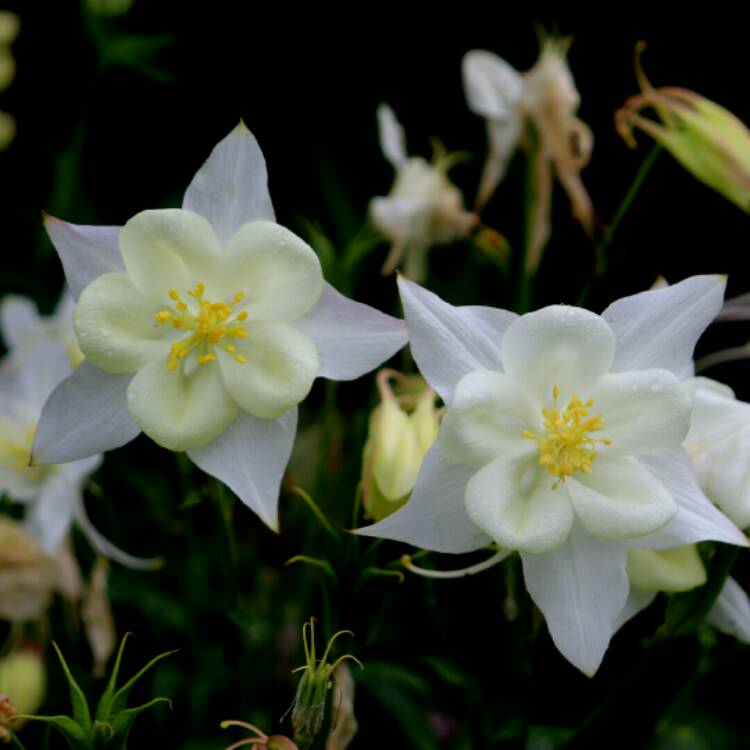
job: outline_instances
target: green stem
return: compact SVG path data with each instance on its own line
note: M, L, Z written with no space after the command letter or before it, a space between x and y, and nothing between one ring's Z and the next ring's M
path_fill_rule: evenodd
M239 603L238 558L236 540L233 525L233 510L234 500L233 496L227 493L225 487L218 479L214 484L215 489L213 494L219 515L225 541L223 557L226 577L228 584L228 589L232 607L237 607Z
M527 273L526 266L530 248L532 233L532 216L535 198L534 193L534 180L535 154L530 152L526 156L524 192L524 238L521 256L517 261L517 291L516 311L520 314L527 312L531 303L531 275Z
M595 245L595 268L578 297L577 304L583 304L587 298L596 279L603 275L606 268L606 258L607 252L621 223L630 210L631 206L652 168L663 147L655 142L641 164L635 176L609 225L605 229L602 237Z
M26 750L25 746L20 740L15 733L11 733L11 737L10 742L12 747L17 748L17 750Z

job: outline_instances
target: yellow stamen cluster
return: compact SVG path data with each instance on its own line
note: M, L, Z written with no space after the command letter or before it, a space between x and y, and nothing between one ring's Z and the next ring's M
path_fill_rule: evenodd
M553 488L578 471L588 474L592 474L592 464L597 454L595 449L598 444L611 445L611 438L595 439L589 435L604 429L603 419L601 415L589 417L589 412L594 402L590 399L584 402L574 393L566 407L561 413L556 406L559 396L559 388L555 385L552 392L553 398L553 408L542 408L546 433L543 437L539 437L529 430L523 430L523 436L534 441L537 445L539 453L539 464L545 467L548 473L558 479Z
M247 337L247 332L242 324L247 318L247 311L242 311L233 318L233 307L244 299L244 292L236 293L231 302L212 302L203 298L206 286L200 282L187 294L196 300L197 311L195 311L183 300L174 288L168 292L177 312L166 309L156 313L155 320L162 324L170 323L176 329L182 329L192 332L188 336L173 344L167 359L168 369L176 370L180 362L197 349L197 362L202 365L217 360L212 347L217 347L233 355L237 362L244 363L248 360L242 355L236 353L236 347L224 339L239 339Z

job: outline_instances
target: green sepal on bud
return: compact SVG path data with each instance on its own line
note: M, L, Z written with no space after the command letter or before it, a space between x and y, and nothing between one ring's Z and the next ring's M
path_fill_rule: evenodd
M616 125L619 133L631 147L635 147L634 128L640 128L662 146L686 169L701 182L718 192L745 212L750 213L750 130L734 114L712 101L690 90L677 87L653 88L641 70L639 55L645 47L642 43L636 47L636 72L642 89L641 93L630 98L616 114ZM642 116L641 110L652 108L661 122Z
M120 688L116 687L123 653L128 634L121 641L111 676L98 704L93 719L86 697L71 672L57 644L53 643L68 683L72 709L72 717L63 715L59 716L20 715L16 718L43 722L57 729L64 736L71 750L125 750L129 734L135 721L142 712L161 702L171 703L167 698L156 698L140 706L128 708L126 704L130 692L137 681L159 661L176 652L170 651L156 656Z
M439 426L439 411L435 404L437 396L422 378L406 376L393 370L385 369L379 372L376 378L381 401L370 417L368 436L363 453L363 488L362 497L366 517L378 521L398 510L408 500L425 456L437 437ZM396 391L390 384L396 382Z
M314 625L314 617L303 625L303 642L306 664L293 671L302 671L302 676L298 685L292 709L292 724L294 732L294 742L303 750L311 745L323 727L325 717L328 691L333 687L333 676L337 667L346 660L354 661L360 668L364 668L360 661L351 654L342 655L329 664L328 659L334 642L342 635L353 635L352 631L344 630L338 631L331 637L321 658L316 659Z

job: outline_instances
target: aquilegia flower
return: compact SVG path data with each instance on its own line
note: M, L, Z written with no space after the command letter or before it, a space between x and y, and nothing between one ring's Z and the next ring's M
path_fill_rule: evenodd
M527 589L545 616L552 638L564 656L588 675L597 670L628 597L627 556L629 547L669 548L708 539L746 545L745 537L702 494L681 444L689 428L691 400L681 380L692 374L692 354L697 338L721 307L725 279L707 275L616 301L600 316L577 307L553 306L520 317L506 311L483 307L452 307L418 285L399 280L413 354L421 371L448 406L435 446L428 452L410 500L400 511L359 533L403 541L432 550L462 554L493 543L521 553Z
M423 281L427 270L427 253L432 246L447 244L466 236L477 221L476 215L464 209L463 198L458 188L449 180L447 173L453 163L453 157L438 148L431 164L421 157L408 157L404 131L391 108L382 103L378 109L379 136L383 153L397 173L390 195L372 198L369 208L370 217L376 228L391 241L391 250L383 266L383 273L391 273L404 260L404 271L408 277L416 281Z
M96 552L124 565L139 568L153 567L154 561L131 556L106 539L93 525L86 512L83 491L84 484L101 463L102 455L94 455L75 461L58 465L30 466L32 446L42 406L50 394L71 372L70 351L63 346L64 334L58 338L47 335L53 330L62 332L55 322L36 317L38 337L28 328L28 336L16 342L6 334L5 339L12 347L7 358L0 364L0 494L26 505L25 526L47 555L56 553L74 521ZM16 310L32 310L33 303L23 298L13 298ZM5 329L13 316L3 315L2 321ZM8 304L3 304L3 313L8 312Z
M76 226L48 217L47 230L62 260L70 290L78 301L73 321L86 362L54 392L43 411L34 447L35 463L70 461L126 444L142 431L160 445L187 454L203 470L224 482L271 527L276 529L279 486L296 432L297 404L308 394L316 375L347 381L372 369L404 345L407 336L404 323L344 297L323 280L318 258L306 243L274 221L264 158L254 137L242 123L215 148L188 188L181 209L143 211L120 228Z

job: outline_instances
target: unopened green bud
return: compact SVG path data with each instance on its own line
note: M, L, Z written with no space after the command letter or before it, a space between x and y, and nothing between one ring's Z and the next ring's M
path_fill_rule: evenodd
M5 694L12 702L18 714L35 714L41 705L44 697L46 683L46 675L43 661L40 654L36 650L25 649L12 652L0 661L0 694ZM13 726L17 729L21 722L17 720Z
M368 437L363 454L363 500L366 516L377 521L391 514L405 503L413 488L424 457L436 439L439 426L439 412L435 405L436 395L421 378L410 378L392 370L382 370L376 378L382 401L371 414ZM399 388L398 393L394 392L391 383L392 379L396 381Z
M328 690L333 687L334 674L338 666L348 659L353 661L363 668L361 663L352 655L347 654L337 658L330 664L328 660L333 644L338 637L345 634L352 635L351 631L339 631L330 638L321 659L316 659L314 627L314 618L303 625L303 642L306 660L306 664L296 670L303 672L296 693L291 717L294 734L294 742L303 750L311 745L322 729L325 718Z
M639 128L651 136L696 178L722 195L746 212L750 213L750 130L732 113L710 100L692 91L676 87L652 88L643 74L637 57L636 65L643 92L630 98L616 114L617 130L630 146L634 146L633 129ZM652 107L661 122L641 116L640 111ZM643 48L642 45L637 48L637 56Z

